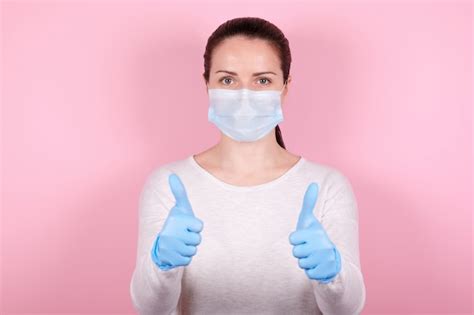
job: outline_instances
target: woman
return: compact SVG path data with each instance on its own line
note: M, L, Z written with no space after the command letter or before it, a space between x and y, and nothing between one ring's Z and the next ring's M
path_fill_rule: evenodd
M276 26L261 18L236 18L221 25L209 38L204 56L205 66L204 78L209 98L208 119L221 130L220 142L201 153L157 167L148 177L140 196L139 231L136 267L129 287L133 304L140 314L331 314L359 314L365 303L365 288L359 257L357 204L349 180L335 168L313 162L286 150L278 124L283 120L281 105L286 97L291 79L289 72L291 59L288 41Z

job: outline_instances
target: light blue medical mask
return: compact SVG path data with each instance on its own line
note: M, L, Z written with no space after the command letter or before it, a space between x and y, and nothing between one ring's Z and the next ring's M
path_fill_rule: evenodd
M269 133L279 122L283 121L283 115L280 97L285 85L282 90L266 90L256 91L244 88L238 90L214 88L208 90L209 101L208 120L219 128L226 135L237 141L252 142L260 139Z

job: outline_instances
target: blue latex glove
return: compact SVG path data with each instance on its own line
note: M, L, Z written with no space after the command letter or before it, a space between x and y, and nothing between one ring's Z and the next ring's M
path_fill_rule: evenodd
M296 231L292 232L289 237L290 242L293 246L293 256L299 259L299 267L305 270L306 275L311 279L316 280L322 283L330 283L337 275L341 269L341 261L340 254L335 245L329 238L326 232L321 224L313 214L313 209L316 203L319 189L317 183L311 183L306 190L302 207L298 220Z
M195 216L185 190L184 186L178 176L173 173L168 178L169 184L176 201L175 205L170 211L167 218L152 247L151 255L153 260L161 270L168 270L180 266L185 266L189 264L197 251L197 246L201 241L201 237L200 233L203 227L203 222Z

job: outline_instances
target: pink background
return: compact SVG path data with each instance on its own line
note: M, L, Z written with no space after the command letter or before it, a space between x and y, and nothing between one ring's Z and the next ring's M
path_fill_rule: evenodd
M472 53L472 3L457 1L302 2L248 1L232 8L215 2L126 2L86 1L80 2L10 1L2 3L2 106L2 306L1 313L134 313L128 291L136 254L138 197L147 174L158 165L204 150L218 141L219 131L207 121L207 96L202 78L204 46L209 35L223 21L240 16L257 16L268 19L283 30L290 42L293 59L291 70L293 80L284 110L285 120L280 126L289 151L338 168L350 179L359 203L361 263L367 289L367 301L363 314L468 313L472 311Z

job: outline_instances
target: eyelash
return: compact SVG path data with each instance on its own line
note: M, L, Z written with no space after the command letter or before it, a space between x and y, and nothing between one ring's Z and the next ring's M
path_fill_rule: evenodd
M258 80L260 80L264 79L268 81L268 83L266 84L263 85L267 85L273 82L268 78L264 77L263 77ZM219 82L221 82L222 84L223 80L228 79L233 79L230 77L225 77L221 78Z

